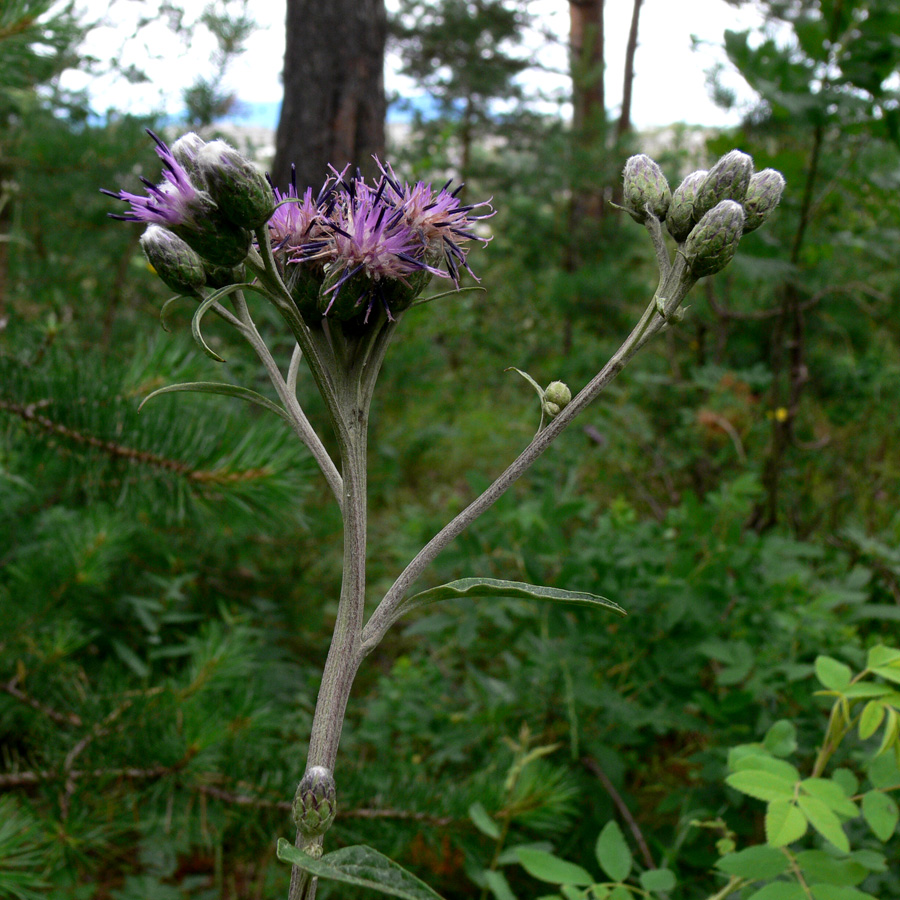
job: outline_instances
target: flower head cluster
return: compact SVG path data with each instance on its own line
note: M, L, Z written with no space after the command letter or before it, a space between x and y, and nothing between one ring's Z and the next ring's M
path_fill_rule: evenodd
M785 186L783 175L769 168L755 174L752 157L737 150L733 150L720 158L711 169L693 172L672 192L659 166L646 155L633 156L627 161L624 172L624 208L639 222L648 223L650 218L663 223L676 241L694 279L721 271L732 259L742 235L761 227L778 205Z
M241 264L249 252L251 241L251 230L264 223L272 213L274 201L263 176L235 150L220 140L205 144L196 134L183 135L170 149L156 134L148 132L156 143L156 151L162 162L163 181L157 185L145 178L140 178L147 190L146 196L123 191L102 190L106 194L130 205L125 215L112 214L114 218L165 228L187 246L179 252L183 264L188 250L197 255L202 265L231 268ZM143 244L151 263L162 274L161 266L166 266L166 256L152 257L151 252L163 244L171 251L174 243L168 239L162 243L158 236Z
M408 307L434 276L450 279L458 288L460 267L472 272L467 263L468 242L473 239L484 241L473 232L475 222L492 214L472 215L472 210L490 205L463 206L457 192L448 192L449 184L437 191L424 181L410 185L399 182L390 166L380 165L381 177L374 185L369 183L358 173L352 177L334 170L314 201L311 188L300 198L293 183L286 193L274 190L279 206L268 224L277 258L281 259L291 290L301 312L308 317L330 317L344 321L361 316L365 322L378 305L389 318Z

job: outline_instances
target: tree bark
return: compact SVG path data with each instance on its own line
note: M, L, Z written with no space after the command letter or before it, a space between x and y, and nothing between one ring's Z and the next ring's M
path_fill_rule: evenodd
M590 121L598 116L605 117L604 5L604 0L570 0L570 46L573 83L573 97L574 127L577 132L585 128Z
M632 17L626 51L624 71L623 96L620 117L617 125L616 136L617 140L621 139L626 133L632 130L631 115L633 85L635 72L634 63L638 42L639 25L642 0L634 0Z
M298 190L312 185L315 191L324 182L329 163L339 170L348 164L370 173L374 170L373 155L384 155L386 102L383 71L387 23L384 0L287 0L286 41L283 78L284 97L276 138L276 151L271 173L274 183L284 188L289 181L291 163L296 165Z
M567 270L573 271L583 265L587 249L595 243L591 236L604 215L604 168L607 128L605 100L604 15L604 0L570 0L570 61L573 109L571 198L568 214L568 237L564 261Z

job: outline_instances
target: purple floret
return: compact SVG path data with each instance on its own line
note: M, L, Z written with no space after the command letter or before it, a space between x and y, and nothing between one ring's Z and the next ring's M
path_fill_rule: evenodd
M113 218L128 221L158 224L172 228L190 220L190 205L196 200L198 192L190 180L186 171L175 159L167 145L155 134L148 129L148 133L156 143L156 151L163 163L163 183L155 185L147 179L140 178L147 189L148 196L141 196L124 191L114 192L102 188L102 193L130 204L131 208L125 215L109 214Z

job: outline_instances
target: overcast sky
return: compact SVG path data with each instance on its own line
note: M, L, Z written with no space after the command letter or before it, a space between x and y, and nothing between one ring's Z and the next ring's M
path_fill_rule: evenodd
M643 0L633 100L633 120L639 129L682 121L692 124L723 125L736 123L738 113L725 114L709 100L705 72L717 62L727 62L721 47L724 30L756 27L761 20L755 9L734 10L722 0ZM139 39L126 42L139 16L158 6L150 0L117 0L112 7L114 20L90 35L86 50L102 59L117 54L125 42L124 62L145 68L153 79L150 85L133 85L121 80L102 79L89 85L98 112L110 107L141 113L162 110L177 114L180 107L180 91L204 71L214 44L201 32L190 49L173 38L163 22L144 28ZM260 26L248 43L246 54L232 66L228 87L245 103L278 103L281 93L280 75L284 48L285 0L262 0L250 4ZM632 7L632 0L606 0L607 102L613 112L620 102L623 61ZM568 27L568 3L564 0L534 0L530 8L539 15L541 25L561 39L555 46L535 42L534 53L546 65L565 71L566 61L564 42ZM110 0L78 0L77 4L94 22L106 16ZM394 64L388 59L388 88L406 93L410 87L392 71ZM197 17L205 6L205 0L184 0L189 19ZM735 74L727 81L747 101L752 97ZM82 76L73 75L66 83L73 88L84 85ZM698 51L692 51L692 34L704 42ZM553 86L551 77L540 75L541 87ZM565 78L561 75L556 86L565 91Z

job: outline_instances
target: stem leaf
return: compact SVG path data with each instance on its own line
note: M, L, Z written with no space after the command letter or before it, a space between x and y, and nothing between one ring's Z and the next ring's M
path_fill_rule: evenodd
M356 845L343 848L315 859L282 838L277 842L277 855L280 860L290 863L314 876L366 888L405 900L441 900L440 896L421 880L379 852L365 845Z
M162 394L178 392L197 392L218 394L238 398L255 404L275 413L284 419L289 420L285 410L264 396L244 387L225 383L207 382L190 382L171 385L160 388L147 395L141 403L139 409L143 407L150 399Z
M474 577L458 580L426 590L403 600L398 606L392 621L406 613L429 604L449 599L483 597L494 597L521 598L574 604L592 607L605 607L622 616L628 615L624 609L614 602L606 598L586 592L579 592L550 587L490 578Z

